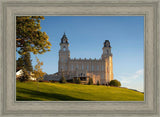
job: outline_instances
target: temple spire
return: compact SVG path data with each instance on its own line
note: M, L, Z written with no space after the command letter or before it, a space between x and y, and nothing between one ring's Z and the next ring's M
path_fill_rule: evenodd
M68 38L66 36L65 31L61 39L61 43L67 43L68 45Z

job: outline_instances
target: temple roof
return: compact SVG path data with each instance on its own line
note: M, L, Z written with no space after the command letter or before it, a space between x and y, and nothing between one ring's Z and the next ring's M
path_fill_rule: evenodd
M67 43L68 45L68 38L67 38L65 33L64 33L62 38L61 39L61 43Z
M111 47L110 44L109 40L105 40L104 45L104 47Z

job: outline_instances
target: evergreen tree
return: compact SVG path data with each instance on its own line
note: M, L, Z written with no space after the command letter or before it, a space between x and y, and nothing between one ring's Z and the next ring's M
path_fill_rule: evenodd
M100 85L99 79L97 82L97 85Z
M76 81L74 77L72 82L75 83L76 83Z
M61 83L66 83L66 80L63 74L63 73L62 71L62 76L60 82Z
M20 59L19 57L17 61L16 59L16 70L19 70L24 68L24 62L21 56Z
M66 80L64 76L62 76L60 83L66 83Z
M80 78L78 78L77 83L77 84L81 84L81 82Z
M93 85L93 81L92 78L89 78L88 86L89 85Z
M33 70L32 64L31 61L31 57L29 52L28 52L24 55L22 55L24 64L24 68L28 71L32 72Z
M24 70L28 71L32 72L33 70L32 64L31 61L32 61L30 55L30 53L28 52L25 54L20 56L22 57L18 58L18 60L16 62L16 66L17 68L15 69L26 69Z

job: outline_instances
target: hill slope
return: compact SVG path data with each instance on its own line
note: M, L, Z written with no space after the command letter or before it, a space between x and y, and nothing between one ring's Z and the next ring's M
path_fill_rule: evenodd
M27 82L25 83L17 82L16 87L17 87L16 91L16 95L17 101L33 101L31 100L38 101L143 101L144 99L144 94L142 93L127 89L123 88L113 87L102 86L92 85L70 84L69 83L65 84L56 83L52 83L38 82L40 83L34 82Z

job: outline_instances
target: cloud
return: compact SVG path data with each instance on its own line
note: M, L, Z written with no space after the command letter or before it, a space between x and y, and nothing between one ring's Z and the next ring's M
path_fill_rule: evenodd
M143 86L144 81L143 80L144 76L143 78L144 74L144 70L142 69L139 70L131 74L127 73L125 73L115 74L115 77L114 78L118 79L121 83L123 88L124 87L125 87L138 90L141 91L145 90L144 89L144 84Z
M121 80L121 84L122 83L126 84L129 83L129 81L123 80Z
M144 72L144 71L145 70L141 69L137 71L133 74L124 73L120 74L116 74L115 77L115 78L122 79L136 79L143 76Z
M131 78L135 79L140 77L143 76L144 71L145 70L141 69L137 71L135 71L137 72L130 77Z

